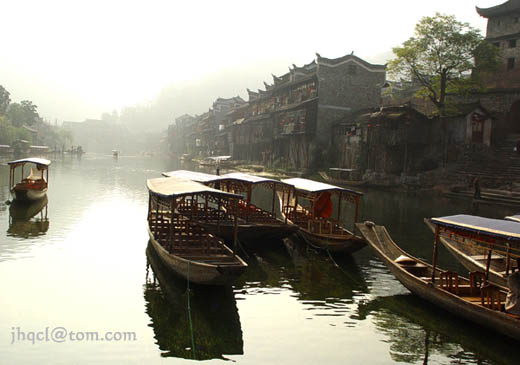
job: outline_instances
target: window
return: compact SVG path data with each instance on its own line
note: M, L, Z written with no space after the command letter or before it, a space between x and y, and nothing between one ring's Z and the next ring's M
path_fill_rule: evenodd
M515 68L515 58L508 58L507 63L507 69L510 70Z
M511 39L513 40L509 40L509 48L515 48L516 46L516 39Z

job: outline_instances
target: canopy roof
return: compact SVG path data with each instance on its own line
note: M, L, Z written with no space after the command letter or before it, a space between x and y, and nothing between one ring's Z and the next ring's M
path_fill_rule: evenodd
M209 187L194 181L172 177L163 177L161 178L147 179L147 186L150 192L154 194L163 196L164 197L178 197L186 195L209 193L213 195L235 198L240 198L241 196L234 194L228 193L215 189Z
M213 156L211 157L207 157L210 159L217 161L221 161L230 159L233 156Z
M207 183L215 181L220 179L222 177L216 175L199 172L184 170L175 170L168 172L163 172L162 175L166 177L174 177L180 179L190 180L201 183Z
M237 180L250 183L252 184L265 183L277 183L284 184L284 183L277 180L258 176L248 174L239 172L235 172L233 173L229 173L221 176L222 180L228 179Z
M359 196L363 195L362 193L352 190L332 185L302 178L289 178L291 179L286 179L280 180L284 183L292 185L298 190L300 190L312 193L317 193L325 191L340 191L347 192L350 194Z
M8 162L8 165L18 165L28 163L33 163L39 166L49 166L51 163L51 161L46 159L40 158L24 158L26 159L21 159L13 161Z
M477 13L482 16L487 18L507 14L513 12L520 12L520 0L510 0L500 4L492 7L486 8L482 8L476 7Z
M520 224L512 221L497 219L493 219L469 215L454 215L445 217L433 218L431 219L432 223L441 226L469 232L474 232L483 236L498 237L514 241L520 241Z

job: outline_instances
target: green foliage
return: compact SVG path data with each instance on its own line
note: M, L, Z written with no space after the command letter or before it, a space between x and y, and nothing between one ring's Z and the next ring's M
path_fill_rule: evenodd
M11 100L10 98L10 94L1 84L0 86L0 116L5 115L6 112Z
M423 17L415 27L415 36L404 42L402 46L393 48L396 58L389 63L389 74L395 77L404 77L418 82L423 87L419 94L430 99L442 115L446 102L446 93L450 91L461 92L483 87L479 79L469 77L471 71L475 69L479 71L492 70L497 64L497 50L484 41L478 30L466 23L458 22L454 16L436 13L435 17ZM477 56L478 62L474 63Z
M10 104L7 113L9 119L14 126L19 127L25 125L32 126L41 119L37 111L37 106L30 101L26 100L22 100L19 104L15 103Z

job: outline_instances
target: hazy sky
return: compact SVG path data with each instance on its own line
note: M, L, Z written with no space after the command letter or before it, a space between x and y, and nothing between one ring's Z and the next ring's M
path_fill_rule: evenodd
M271 82L271 73L283 74L291 64L301 65L312 60L316 52L329 59L352 52L367 61L386 62L383 55L413 35L414 26L421 17L434 15L436 11L457 16L458 20L468 22L485 33L486 20L476 13L475 6L487 7L499 4L506 0L395 0L330 1L326 0L201 1L191 0L148 1L112 0L67 1L47 0L43 1L1 0L0 5L0 31L3 36L0 51L0 84L10 91L13 102L28 99L37 104L41 115L50 120L80 120L99 117L101 113L153 99L163 87L206 78L215 73L239 69L257 82L251 88L261 87L263 81ZM241 87L234 94L246 95ZM210 105L201 105L202 112Z

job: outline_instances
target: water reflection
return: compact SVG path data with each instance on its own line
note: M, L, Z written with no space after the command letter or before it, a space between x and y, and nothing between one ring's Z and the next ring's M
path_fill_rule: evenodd
M389 352L392 359L397 362L414 363L426 363L489 364L496 362L501 363L517 363L517 358L511 351L512 346L516 346L514 342L501 336L488 336L489 331L462 320L412 295L395 295L386 297L377 297L370 301L360 303L358 307L358 320L363 320L371 316L378 332L386 336L385 342L390 342ZM481 336L474 335L479 332Z
M243 343L241 326L236 303L232 289L228 287L193 287L188 294L186 283L176 277L170 275L151 247L148 245L146 252L149 266L153 271L147 270L147 278L145 286L144 295L146 302L146 311L150 318L156 341L163 357L176 357L180 358L202 360L218 358L225 359L225 355L234 355L243 354ZM190 324L187 307L189 294L192 324ZM192 340L190 327L193 329L193 339L196 351L192 351Z
M7 232L8 236L23 238L28 238L38 236L45 235L49 228L48 209L48 200L46 196L44 198L34 202L29 203L14 201L11 204L9 208L9 226Z

